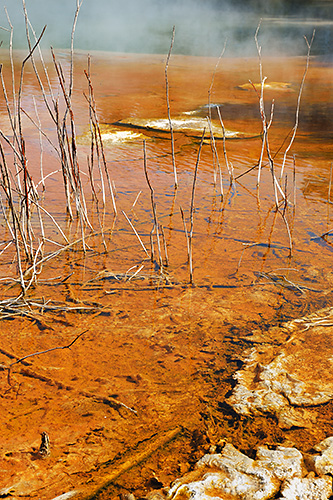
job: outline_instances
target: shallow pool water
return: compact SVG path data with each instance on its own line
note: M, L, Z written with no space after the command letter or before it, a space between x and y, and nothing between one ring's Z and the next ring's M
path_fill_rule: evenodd
M168 485L176 476L188 470L208 447L226 438L248 453L260 442L282 442L287 437L306 447L331 431L329 417L315 435L293 430L281 432L270 419L239 419L225 404L242 351L249 345L248 335L331 304L333 244L331 235L321 236L333 228L331 197L333 67L311 58L303 92L296 138L287 154L283 178L279 178L284 155L290 141L305 62L304 57L263 60L263 71L269 85L263 92L267 117L274 99L275 109L269 136L270 151L281 187L278 212L267 154L263 159L260 183L257 187L262 127L257 93L248 82L259 83L259 68L257 59L221 59L193 57L172 56L168 72L171 117L197 117L205 121L208 102L215 103L211 118L215 127L220 127L218 107L226 129L236 131L240 138L211 140L207 121L206 137L201 146L198 130L174 130L174 156L179 185L175 190L170 133L158 127L145 128L146 121L168 119L165 86L165 56L98 54L91 55L91 76L109 176L117 209L116 217L104 173L102 182L95 156L92 178L98 204L93 199L86 158L90 158L88 92L86 76L87 56L81 52L75 56L72 106L75 119L80 171L90 225L85 228L85 252L79 223L68 218L59 159L49 141L56 143L55 129L46 111L32 67L27 64L22 95L23 125L29 171L36 185L45 176L45 192L39 184L40 203L54 218L71 244L40 267L37 283L27 292L27 306L4 314L0 326L0 361L6 369L14 360L36 352L51 350L12 366L9 380L5 368L1 376L2 468L21 493L48 498L77 487L85 495L111 481L111 486L103 498L112 498L127 490L142 495L151 488ZM20 294L14 246L10 245L0 256L2 299ZM59 228L44 214L46 236L45 255L66 244ZM49 433L52 452L47 460L32 460L32 452L38 448L42 431ZM190 275L186 234L190 233L192 199L192 281ZM3 133L11 134L4 100L0 105ZM159 241L155 233L151 191L144 170L144 156L159 228ZM11 239L2 214L1 227L2 249ZM52 88L61 95L51 61L47 60ZM67 52L56 55L66 75L70 64ZM37 222L33 218L35 245L41 238ZM2 53L5 77L9 79L9 62ZM82 333L70 349L50 349L67 345ZM36 108L44 135L39 137ZM6 147L7 163L11 166L12 152ZM18 72L22 55L14 56ZM40 139L43 149L41 174ZM106 200L103 208L103 183Z

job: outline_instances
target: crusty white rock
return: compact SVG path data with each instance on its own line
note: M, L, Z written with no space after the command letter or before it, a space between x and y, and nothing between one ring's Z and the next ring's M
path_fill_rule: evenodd
M282 500L329 500L332 494L332 477L321 472L319 465L316 469L317 475L313 469L311 473L306 469L302 453L295 448L279 446L273 450L262 446L258 448L255 461L240 452L230 444L226 444L220 454L207 454L199 460L194 470L175 482L169 491L167 496L168 500L263 500L275 498ZM323 452L319 455L307 455L307 463L320 464L325 460L325 466L321 469L327 472L329 467L333 468L333 459L331 453L333 449L333 437L327 439L315 447L319 451Z
M294 478L288 481L282 486L281 493L282 495L279 500L328 500L332 493L332 478L328 476L323 476L316 478Z
M316 406L327 402L333 398L333 309L324 309L311 316L296 320L285 325L281 329L281 338L286 338L286 331L290 333L289 340L277 348L268 344L257 347L249 351L242 370L236 372L235 377L237 383L232 395L227 401L238 414L247 415L273 414L278 418L279 424L282 428L301 427L312 427L316 421L317 413ZM274 335L278 335L275 328Z

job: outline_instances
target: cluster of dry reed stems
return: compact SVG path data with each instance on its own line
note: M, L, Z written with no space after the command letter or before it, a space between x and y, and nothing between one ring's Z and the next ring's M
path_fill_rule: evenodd
M29 51L22 63L18 89L16 89L13 50L13 27L6 10L10 31L9 51L12 77L12 103L9 99L1 66L0 71L1 83L11 130L11 134L7 135L0 130L2 141L0 148L1 161L0 166L1 171L0 184L2 189L0 200L3 217L11 238L1 253L11 245L15 245L19 281L21 288L21 292L17 300L25 296L27 292L36 281L44 263L75 244L82 243L83 251L87 249L86 230L93 231L93 227L90 221L84 191L82 185L82 177L79 164L74 115L72 106L73 78L74 37L77 20L83 0L77 0L76 8L71 36L69 76L65 77L62 66L51 47L53 65L58 81L58 94L54 92L40 46L40 42L46 29L46 25L38 38L28 18L25 0L22 0L25 19L26 35ZM58 158L63 181L68 219L77 221L81 232L81 238L73 242L69 240L54 216L43 205L43 199L39 193L40 189L45 190L45 179L42 161L43 146L42 139L46 139L54 149ZM91 153L88 163L92 192L97 201L92 174L93 164L96 158L102 183L103 205L106 197L101 169L104 169L115 212L116 208L113 190L107 168L106 161L96 109L90 75L90 60L86 74L89 91L87 99L89 107L91 135ZM22 107L22 97L25 68L28 60L31 64L38 82L43 101L56 132L56 145L42 129L35 100L34 105L37 119L33 119ZM22 121L22 114L26 115L39 131L41 152L41 179L36 185L29 171ZM64 240L63 245L51 240L47 237L44 220L46 215ZM59 248L50 254L44 256L44 249L46 241ZM8 166L4 146L13 152L12 169ZM42 71L38 71L35 56L38 51Z
M78 2L73 27L71 42L71 62L69 82L67 86L62 69L52 49L52 58L65 104L65 111L62 112L58 97L54 96L48 73L39 45L46 28L46 25L38 38L30 24L24 0L23 1L27 39L29 52L22 63L18 90L16 91L13 54L13 27L7 14L8 21L10 28L10 57L12 72L12 104L9 100L1 67L1 83L11 129L11 136L0 133L3 143L12 150L14 172L9 168L7 163L3 144L0 144L1 164L1 183L2 191L5 201L1 198L1 208L8 230L12 237L8 245L15 244L19 277L22 292L23 296L35 281L41 269L42 264L48 258L43 255L44 244L47 240L42 214L48 216L62 236L68 246L69 241L54 217L42 205L38 191L39 184L45 189L45 178L41 169L41 183L35 184L29 171L22 122L22 113L28 114L22 109L22 96L25 65L30 60L39 84L44 102L56 129L58 145L54 147L60 159L69 217L73 218L72 200L75 201L76 211L82 226L89 223L81 181L76 147L74 118L71 103L71 98L73 90L73 49L75 27L81 3ZM34 54L38 49L47 88L43 85L43 80L37 69ZM41 237L36 241L35 235L36 230L33 226L36 222L36 213ZM34 122L39 131L40 137L48 138L41 128L39 120ZM34 39L32 43L30 32Z
M295 116L295 123L292 129L290 139L284 153L279 175L277 177L274 159L271 153L268 133L273 121L274 111L274 100L271 104L271 110L269 120L266 116L264 102L264 89L266 77L263 76L261 49L258 40L258 34L261 22L259 23L255 35L255 41L257 49L259 61L259 67L261 91L258 95L260 114L262 121L262 146L259 161L257 166L258 170L257 187L259 190L264 153L266 151L267 156L272 179L275 200L276 212L281 215L285 224L288 233L290 254L291 256L292 248L292 240L290 228L286 216L286 210L289 204L295 208L296 199L295 194L296 190L295 161L295 157L293 157L293 169L294 199L292 203L288 198L288 193L287 189L288 183L288 176L284 173L287 157L290 150L295 139L299 123L299 117L301 98L303 91L305 81L309 66L311 49L315 34L314 30L310 42L304 37L307 47L306 65L304 71L299 90ZM254 91L257 91L253 84Z
M287 207L292 207L293 216L295 215L296 201L296 168L295 155L292 156L293 168L292 172L293 196L292 201L288 195L288 177L285 173L285 168L289 152L294 142L298 128L301 99L309 66L311 50L315 34L315 29L309 42L306 36L304 37L307 48L306 63L299 89L295 114L295 124L276 153L272 155L269 140L269 130L272 124L274 115L274 101L272 101L269 119L266 117L264 95L265 82L267 78L263 75L262 54L262 49L258 41L258 36L261 24L260 20L254 36L259 61L260 93L252 82L250 82L258 97L260 115L262 123L262 145L258 163L243 173L235 177L232 162L228 160L226 145L226 132L219 105L215 106L222 132L224 161L229 177L230 188L241 177L254 169L258 169L257 184L257 196L258 206L260 206L260 200L259 193L262 168L268 164L271 175L275 202L274 207L275 214L271 234L273 229L277 215L281 215L287 231L289 242L289 257L291 257L293 248L292 234L287 217ZM211 113L213 106L211 102L211 97L216 71L225 51L226 41L216 65L208 92L208 110L207 123L210 134L210 142L213 158L214 186L217 186L217 173L219 177L219 185L221 201L224 199L222 169L211 124ZM187 230L183 209L180 208L187 245L190 280L191 285L193 281L193 261L192 250L194 202L194 193L201 150L205 134L204 129L199 147L197 160L194 171L192 193L189 216L190 230ZM174 40L175 31L173 28L172 40L166 66L166 80L168 113L170 125L172 149L173 165L175 170L174 152L172 129L172 122L170 118L170 112L167 73L170 55ZM287 140L288 144L284 152L279 175L277 175L275 158L282 148ZM238 270L245 250L257 245L259 243L252 243L244 247L237 268ZM175 189L177 186L177 175L175 171ZM322 237L330 233L326 232ZM264 160L266 152L266 163Z
M99 217L99 230L94 233L82 184L82 174L79 164L74 115L72 104L73 78L74 34L82 0L77 1L71 36L69 76L65 77L62 66L51 47L52 61L58 83L58 94L53 91L46 65L43 59L40 43L46 28L37 36L30 23L24 0L22 0L25 19L28 53L22 62L18 90L15 83L13 49L13 27L6 11L10 34L9 50L12 82L12 100L9 99L1 66L0 71L1 84L12 134L7 135L0 130L1 141L0 146L0 200L2 215L10 236L0 255L11 246L15 246L18 275L17 281L20 285L20 294L14 299L5 299L0 302L0 307L4 310L24 302L28 291L36 282L42 270L43 264L76 244L81 244L84 252L89 248L85 234L101 234L105 251L107 247L104 235L103 223ZM44 206L39 191L45 189L45 179L41 162L41 180L36 185L29 171L22 120L22 114L26 115L39 131L41 156L43 152L42 139L47 140L55 150L59 160L66 202L66 211L70 220L76 220L82 236L74 241L70 241L55 218ZM284 172L289 152L295 138L299 120L300 101L308 68L313 37L310 42L305 38L308 50L305 69L299 91L295 120L288 146L285 151L279 175L277 175L274 157L271 152L269 142L269 130L272 124L274 111L274 102L272 103L270 117L266 117L264 102L264 88L266 79L263 75L261 51L258 41L259 24L255 36L255 42L258 50L261 91L257 92L262 123L262 144L259 162L253 167L258 169L257 187L258 193L265 152L272 177L276 210L283 217L288 233L291 253L292 249L291 233L285 212L290 202L287 193L287 177ZM89 92L85 96L89 109L89 123L91 135L90 154L87 158L88 171L92 196L98 209L100 203L104 208L110 195L115 220L117 210L113 185L109 172L96 107L90 67L90 59L88 56L88 68L85 72ZM143 141L144 174L150 193L153 222L153 227L150 234L150 252L146 247L127 214L121 211L137 238L147 258L155 263L163 280L169 281L165 270L169 262L166 242L163 227L159 222L154 190L149 178L147 164L146 145ZM44 104L56 131L56 145L51 141L41 125L35 100L34 105L37 118L33 119L22 107L22 97L25 67L29 60L37 79ZM194 172L189 214L187 223L182 206L180 210L186 238L189 270L189 282L193 284L193 245L195 202L195 192L200 156L205 136L205 129L200 142ZM225 45L215 68L208 94L208 113L207 120L214 167L214 186L218 181L221 200L224 199L222 169L211 125L211 97L216 70L225 50ZM170 47L165 66L166 103L171 136L171 153L174 177L175 197L178 184L169 94L168 68L175 37L175 28L173 28ZM225 127L219 107L216 107L223 135L223 155L231 186L236 180L232 164L227 156ZM61 244L47 237L44 221L46 216L65 241ZM102 196L100 201L94 183L93 168L98 169ZM44 255L46 241L58 247L55 251ZM12 166L8 167L8 149L12 154ZM37 51L42 71L38 70L35 57ZM141 264L130 277L137 275L144 268ZM295 193L295 159L293 180ZM40 307L45 309L45 304Z

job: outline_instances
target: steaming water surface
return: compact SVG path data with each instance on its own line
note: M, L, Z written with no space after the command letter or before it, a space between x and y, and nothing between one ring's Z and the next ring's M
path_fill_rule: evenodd
M253 40L253 35L261 17L261 42L265 55L303 54L304 50L303 36L311 37L312 31L316 28L316 38L313 48L313 53L332 57L332 1L307 1L297 2L266 0L235 0L171 0L167 2L159 0L84 0L81 9L76 31L75 43L77 48L88 51L98 50L133 53L157 53L166 54L169 48L172 26L176 26L176 36L173 52L179 54L213 56L218 57L227 39L226 52L228 56L256 55L256 50ZM26 5L30 21L38 35L46 24L47 28L41 43L45 47L70 48L70 36L76 1L58 0L27 0ZM21 48L26 47L26 39L22 5L21 0L12 0L8 2L1 0L0 25L5 28L9 28L7 17L2 7L6 7L11 23L14 28L14 47ZM5 47L9 38L9 33L2 29L1 36Z

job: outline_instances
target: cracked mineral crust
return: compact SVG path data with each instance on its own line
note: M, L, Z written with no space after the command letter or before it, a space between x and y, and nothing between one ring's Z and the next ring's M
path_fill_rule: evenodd
M262 446L258 448L255 461L248 457L227 442L220 454L207 454L199 460L194 470L175 482L169 491L167 496L168 500L265 500L276 498L283 500L328 500L332 494L332 477L326 473L329 469L323 469L324 473L307 470L302 453L298 449L280 446L272 450ZM325 452L332 449L333 437L318 444L315 450L321 454L308 456L307 461L311 466L319 463L325 463L326 468L333 465L333 457Z
M311 316L292 321L280 329L284 336L287 330L290 334L289 340L278 347L273 347L269 344L260 346L248 351L243 368L234 375L237 383L232 395L227 401L237 413L244 415L250 415L271 414L276 415L282 428L289 428L293 426L304 427L311 427L316 420L316 411L313 407L327 402L333 398L333 312L329 309L324 309Z

